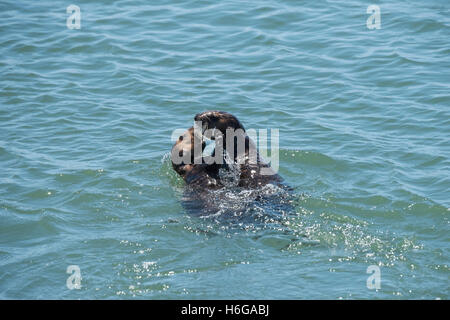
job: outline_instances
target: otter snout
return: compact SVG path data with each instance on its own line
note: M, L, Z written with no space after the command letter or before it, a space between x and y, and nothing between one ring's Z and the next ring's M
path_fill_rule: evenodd
M237 118L231 114L227 112L219 111L207 111L200 113L196 114L194 118L195 121L202 121L202 130L211 129L219 129L224 135L227 128L237 129L241 129L246 130L244 128Z

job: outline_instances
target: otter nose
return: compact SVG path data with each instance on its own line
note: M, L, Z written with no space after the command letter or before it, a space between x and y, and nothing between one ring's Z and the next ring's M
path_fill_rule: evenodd
M209 120L209 118L212 114L212 112L210 111L203 111L205 112L198 113L195 115L194 120L196 121L200 121Z

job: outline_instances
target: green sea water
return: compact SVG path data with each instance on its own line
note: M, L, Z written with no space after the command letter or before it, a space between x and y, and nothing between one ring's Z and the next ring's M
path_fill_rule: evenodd
M286 1L188 0L166 1L8 1L0 1L0 299L446 299L450 297L449 267L450 161L450 3L446 1ZM205 216L185 206L185 184L170 167L171 131L192 126L194 114L207 110L224 110L236 115L247 129L279 129L279 173L290 188L288 206L278 206L276 199L255 202L248 190L232 191L215 202L219 209ZM67 28L68 5L78 5L81 11L81 29ZM374 4L380 6L380 29L369 29L367 7ZM72 265L79 266L81 288L69 289L67 268ZM380 287L376 289L367 284L370 266L378 266ZM222 207L239 213L243 219L222 218ZM273 190L269 187L261 192L269 195Z

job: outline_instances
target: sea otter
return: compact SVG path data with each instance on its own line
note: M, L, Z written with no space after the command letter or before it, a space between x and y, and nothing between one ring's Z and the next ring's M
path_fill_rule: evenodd
M262 161L254 143L247 135L243 126L237 118L229 113L221 111L208 111L197 114L194 118L197 128L191 127L176 141L172 149L171 158L174 170L185 180L187 184L205 188L222 188L224 184L220 177L219 170L229 170L232 165L239 168L239 177L238 186L252 188L262 186L270 183L280 185L283 179L271 169L269 165ZM211 156L205 158L202 154L205 147L204 137L216 140L216 146ZM222 160L211 162L211 159Z
M192 126L180 136L172 148L171 155L172 168L184 179L187 184L197 186L212 188L218 188L222 187L219 176L219 169L221 166L217 164L209 164L205 163L202 154L206 144L200 137L194 134L194 129ZM194 149L195 144L201 145L201 152L197 155Z

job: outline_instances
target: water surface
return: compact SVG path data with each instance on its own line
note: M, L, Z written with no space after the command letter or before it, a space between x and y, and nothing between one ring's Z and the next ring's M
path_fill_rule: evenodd
M0 4L0 278L0 299L105 299L128 298L161 299L426 299L449 299L450 81L450 6L448 1L218 1L75 1L81 9L81 30L67 28L67 1L4 1ZM229 200L217 204L244 214L243 219L223 219L220 208L209 216L200 216L184 205L184 183L171 168L168 156L172 130L191 126L195 113L215 109L234 113L248 129L280 129L280 173L292 190L282 206L275 201L255 202L245 190L228 193ZM366 8L373 3L381 7L381 29L368 30ZM66 285L68 265L79 265L82 277L80 290L69 290ZM380 266L382 288L373 291L366 286L368 266Z

